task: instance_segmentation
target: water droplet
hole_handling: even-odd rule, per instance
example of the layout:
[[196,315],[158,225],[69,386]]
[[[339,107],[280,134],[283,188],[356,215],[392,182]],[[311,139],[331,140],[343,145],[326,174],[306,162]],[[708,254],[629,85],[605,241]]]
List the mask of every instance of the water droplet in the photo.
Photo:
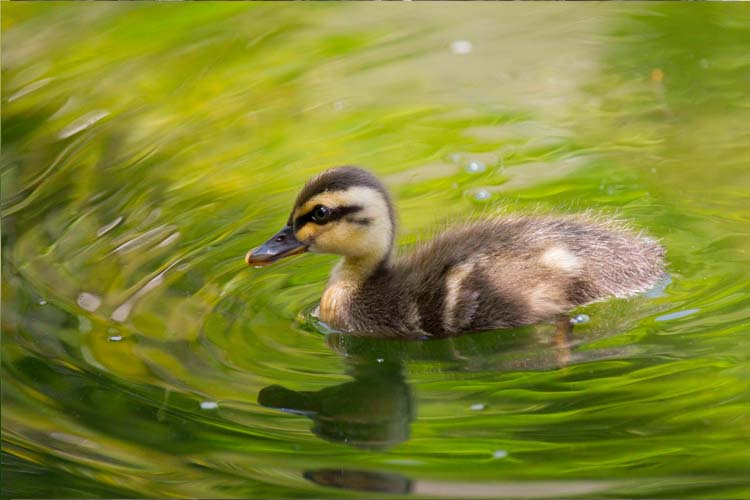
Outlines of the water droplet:
[[218,407],[218,403],[214,401],[204,401],[200,403],[201,410],[202,409],[207,410],[211,410],[219,408]]
[[475,192],[473,196],[475,200],[480,201],[485,201],[491,198],[491,194],[488,190],[484,189],[480,189]]
[[473,160],[465,167],[465,171],[469,173],[475,174],[485,172],[486,168],[485,164],[477,160]]
[[507,451],[503,450],[495,450],[492,455],[494,459],[499,459],[506,458],[508,455]]
[[590,321],[590,317],[588,315],[584,314],[580,314],[570,319],[570,323],[573,325],[583,324],[588,322]]
[[481,411],[485,409],[486,409],[486,405],[479,403],[478,404],[474,404],[470,406],[470,409],[476,411]]
[[471,42],[466,40],[457,40],[451,43],[451,49],[453,53],[459,55],[463,55],[471,53],[473,49],[473,46]]
[[110,328],[107,330],[108,336],[109,334],[108,340],[112,342],[117,342],[122,341],[123,337],[120,332],[117,328]]

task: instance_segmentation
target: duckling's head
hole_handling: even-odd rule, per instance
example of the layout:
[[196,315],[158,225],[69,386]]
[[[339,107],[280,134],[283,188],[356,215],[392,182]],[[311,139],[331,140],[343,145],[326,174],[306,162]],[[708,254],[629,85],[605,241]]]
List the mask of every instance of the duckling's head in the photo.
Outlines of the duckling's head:
[[395,227],[393,207],[388,193],[380,181],[369,172],[360,168],[347,166],[330,169],[309,180],[297,197],[294,207],[284,228],[262,245],[248,252],[245,262],[254,266],[263,266],[285,257],[304,252],[329,253],[341,255],[351,262],[363,267],[372,269],[389,259],[393,243]]

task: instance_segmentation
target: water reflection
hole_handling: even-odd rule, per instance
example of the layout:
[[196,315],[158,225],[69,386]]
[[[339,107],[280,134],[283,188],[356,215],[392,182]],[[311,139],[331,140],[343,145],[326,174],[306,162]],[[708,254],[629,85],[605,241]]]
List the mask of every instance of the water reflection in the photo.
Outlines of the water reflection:
[[[258,403],[265,407],[276,408],[287,413],[304,415],[313,421],[311,431],[322,439],[364,449],[387,449],[408,440],[410,435],[410,425],[417,418],[413,392],[404,375],[404,363],[411,359],[423,357],[445,360],[445,349],[451,350],[455,360],[460,360],[464,369],[485,369],[491,365],[497,370],[519,369],[517,364],[497,360],[497,356],[512,351],[515,343],[520,342],[523,351],[537,354],[519,356],[525,369],[548,369],[566,366],[570,360],[574,320],[564,316],[556,321],[550,338],[540,344],[539,340],[550,332],[539,333],[539,327],[524,330],[532,335],[514,335],[512,330],[476,334],[430,342],[382,340],[332,333],[327,336],[329,346],[347,358],[347,373],[355,380],[316,391],[297,391],[275,384],[263,388],[258,395]],[[486,342],[490,339],[501,342],[488,351]],[[472,410],[481,410],[486,407],[482,404],[472,405]],[[489,359],[496,359],[493,365]],[[340,478],[335,474],[330,478]]]
[[411,389],[405,380],[401,362],[357,358],[352,357],[348,372],[355,380],[313,392],[299,392],[277,385],[270,385],[259,392],[258,401],[263,406],[277,408],[286,412],[304,415],[313,421],[312,432],[323,439],[365,449],[386,449],[407,440],[410,434],[410,425],[415,416],[414,402]]
[[342,469],[319,469],[304,472],[303,477],[319,485],[356,491],[397,494],[413,494],[431,497],[460,498],[533,498],[558,497],[564,495],[583,495],[606,491],[622,484],[622,482],[606,481],[550,481],[531,484],[510,482],[506,483],[456,482],[416,480],[397,474],[373,471]]
[[372,471],[337,469],[319,469],[304,472],[303,477],[322,486],[340,488],[358,491],[398,494],[407,494],[412,492],[412,480],[401,475]]

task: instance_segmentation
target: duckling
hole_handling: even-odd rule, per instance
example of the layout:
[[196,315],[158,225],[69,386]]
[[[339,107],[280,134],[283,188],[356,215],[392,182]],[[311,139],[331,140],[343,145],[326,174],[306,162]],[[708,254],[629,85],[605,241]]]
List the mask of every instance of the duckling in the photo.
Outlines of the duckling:
[[308,181],[298,195],[285,227],[262,245],[247,253],[246,262],[252,266],[263,266],[289,256],[305,252],[330,253],[344,256],[333,269],[319,305],[319,319],[335,329],[361,335],[406,338],[440,338],[468,332],[532,324],[559,316],[577,306],[612,297],[627,297],[649,289],[664,276],[664,250],[656,240],[635,233],[621,224],[597,216],[513,215],[485,219],[449,229],[407,255],[394,256],[395,213],[389,192],[373,174],[361,168],[348,166],[329,169]]

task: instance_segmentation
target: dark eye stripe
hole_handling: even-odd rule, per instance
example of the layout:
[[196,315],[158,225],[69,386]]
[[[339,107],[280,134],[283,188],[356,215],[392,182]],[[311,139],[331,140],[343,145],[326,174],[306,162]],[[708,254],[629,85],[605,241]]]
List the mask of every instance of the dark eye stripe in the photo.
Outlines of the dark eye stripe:
[[329,222],[341,219],[347,215],[361,211],[364,208],[355,204],[350,206],[343,206],[330,209],[330,215],[327,221],[323,222],[318,222],[313,219],[313,213],[315,212],[315,208],[308,212],[296,218],[294,222],[294,230],[297,231],[310,221],[318,225],[323,225]]

